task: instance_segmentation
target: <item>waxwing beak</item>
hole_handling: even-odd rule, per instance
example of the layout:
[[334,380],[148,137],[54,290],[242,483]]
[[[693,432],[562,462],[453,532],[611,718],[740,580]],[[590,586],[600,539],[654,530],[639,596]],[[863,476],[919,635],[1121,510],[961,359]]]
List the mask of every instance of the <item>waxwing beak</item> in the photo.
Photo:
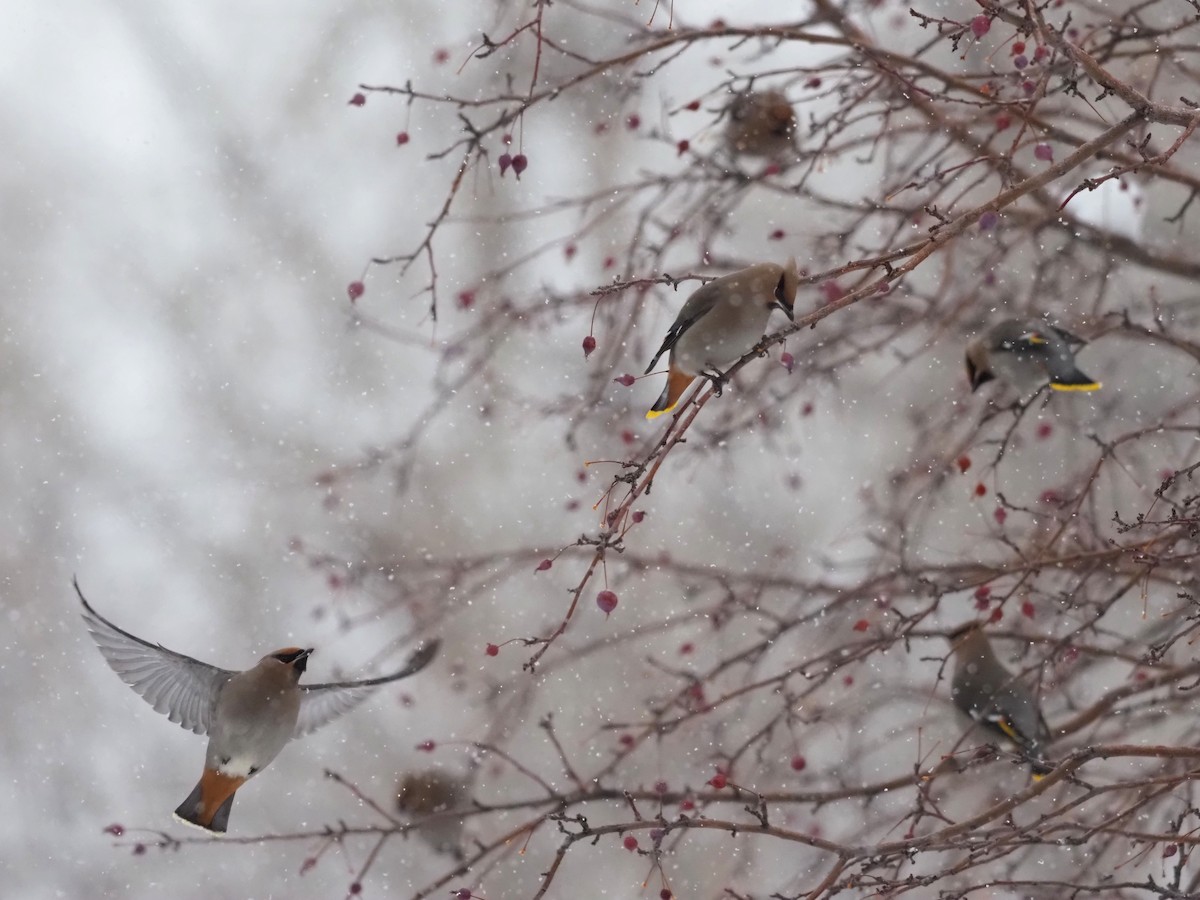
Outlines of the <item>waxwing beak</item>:
[[302,673],[306,670],[307,660],[314,653],[314,648],[309,648],[305,649],[297,649],[275,654],[275,658],[284,663],[293,666],[298,672]]
[[974,392],[980,387],[987,382],[995,379],[995,377],[990,371],[984,370],[980,370],[969,356],[966,361],[966,365],[971,391]]
[[794,296],[795,290],[793,286],[789,292],[788,276],[786,272],[780,277],[774,292],[775,302],[773,305],[783,311],[790,321],[794,322]]

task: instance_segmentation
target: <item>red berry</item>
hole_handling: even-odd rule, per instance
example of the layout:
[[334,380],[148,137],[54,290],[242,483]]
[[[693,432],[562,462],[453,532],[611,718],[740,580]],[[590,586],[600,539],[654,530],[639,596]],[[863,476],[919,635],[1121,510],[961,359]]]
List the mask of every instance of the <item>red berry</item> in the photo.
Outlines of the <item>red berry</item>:
[[538,565],[535,570],[537,572],[545,571],[549,570],[552,566],[552,560],[548,559],[543,559]]
[[1034,150],[1034,155],[1037,160],[1048,162],[1054,162],[1053,150],[1050,144],[1043,142],[1036,144]]
[[134,855],[144,855],[146,852],[146,845],[142,843],[138,843],[133,846],[132,853]]
[[627,445],[631,445],[636,442],[636,434],[632,431],[628,429],[623,429],[620,435],[622,442]]
[[694,644],[690,642],[685,642],[680,647],[678,652],[682,655],[691,655],[694,651]]
[[700,109],[701,104],[699,100],[693,100],[686,105],[684,108],[690,111],[696,111]]
[[353,882],[349,887],[349,893],[352,895],[359,895],[362,891],[362,884],[359,882]]
[[493,643],[488,643],[486,646],[486,655],[493,657],[498,656],[500,650],[499,646]]
[[470,890],[465,887],[454,892],[455,900],[472,900],[473,895]]
[[980,38],[989,32],[991,23],[989,18],[985,15],[978,15],[972,19],[970,25],[972,33],[976,38]]
[[615,382],[621,384],[622,386],[629,387],[633,385],[636,380],[633,375],[626,373],[619,377],[614,379]]
[[655,782],[654,787],[655,792],[659,794],[665,794],[668,790],[668,783],[664,780],[661,779]]
[[857,632],[865,632],[869,627],[869,623],[867,619],[863,618],[858,620],[853,626],[853,630]]
[[603,264],[603,268],[607,270],[615,267],[616,262],[615,257],[609,256],[604,259]]
[[607,615],[611,613],[616,607],[618,603],[618,598],[616,594],[609,590],[603,590],[598,593],[596,600],[597,606]]
[[1007,512],[1002,508],[998,507],[993,514],[994,519],[998,524],[1003,525],[1007,517]]
[[631,519],[633,523],[637,524],[642,522],[647,514],[643,511],[639,510],[635,511],[631,514]]
[[1012,45],[1010,51],[1011,55],[1016,55],[1023,54],[1025,50],[1025,43],[1022,41],[1015,41]]
[[438,48],[433,55],[433,62],[438,65],[443,64],[448,61],[450,56],[449,51],[444,48]]
[[1006,114],[1001,114],[996,117],[994,121],[994,125],[997,131],[1001,132],[1011,127],[1011,117]]
[[626,733],[619,736],[619,743],[625,747],[630,747],[634,745],[635,739],[633,735]]
[[790,762],[791,768],[796,772],[802,771],[807,767],[807,762],[804,756],[796,753],[792,758]]
[[638,848],[638,842],[635,836],[629,835],[624,838],[623,843],[624,848],[629,851],[636,851]]
[[965,473],[971,466],[971,461],[969,457],[964,455],[957,458],[956,464],[960,471],[960,472]]
[[990,586],[985,584],[976,588],[974,595],[976,599],[985,599],[990,596],[991,590]]
[[802,415],[806,417],[812,415],[814,411],[814,404],[811,402],[805,402],[802,407],[801,411]]
[[769,240],[773,240],[775,241],[782,240],[786,235],[784,230],[780,229],[776,229],[769,233]]
[[120,837],[124,835],[125,829],[123,825],[116,823],[114,823],[103,829],[104,833],[110,834],[115,837]]
[[727,785],[727,776],[723,773],[718,771],[709,781],[708,784],[718,790],[725,788]]
[[433,752],[436,748],[436,743],[432,740],[426,740],[416,745],[416,749],[423,752]]
[[820,290],[825,304],[836,302],[845,296],[846,292],[837,282],[832,280],[824,282],[820,286]]
[[362,281],[354,281],[349,284],[347,288],[347,293],[349,298],[352,303],[364,294],[365,287]]
[[1162,858],[1170,858],[1174,856],[1178,850],[1178,845],[1173,843],[1165,845],[1162,851]]
[[462,290],[457,296],[457,301],[460,308],[465,309],[471,308],[475,302],[476,296],[474,290]]
[[583,339],[582,346],[585,356],[585,360],[596,349],[597,343],[595,337],[589,334]]
[[398,146],[403,146],[409,143],[410,137],[406,131],[400,131],[396,137],[396,142]]
[[1035,612],[1035,608],[1032,602],[1026,599],[1021,606],[1021,614],[1030,619],[1034,618]]
[[1050,436],[1053,430],[1051,423],[1042,423],[1037,426],[1036,434],[1037,438],[1044,440]]
[[690,142],[686,139],[682,139],[677,142],[677,156],[683,156],[690,148]]
[[811,89],[819,88],[822,83],[822,79],[817,76],[812,76],[804,82],[804,87]]
[[1003,610],[998,606],[992,613],[990,617],[990,622],[1000,622],[1003,618]]
[[660,892],[659,896],[660,900],[671,900],[672,896],[672,892],[667,888],[663,888]]
[[362,93],[355,93],[349,101],[349,105],[360,107],[364,105],[366,101],[366,96]]
[[626,117],[626,125],[628,129],[633,130],[638,129],[641,123],[640,116],[636,112]]
[[786,369],[789,374],[793,372],[795,361],[793,355],[786,351],[781,354],[780,361],[781,365]]
[[511,163],[514,173],[519,177],[526,169],[528,165],[527,155],[520,153],[512,157]]
[[695,809],[695,803],[692,799],[688,798],[681,801],[680,806],[681,811],[690,811]]
[[564,246],[564,256],[567,261],[569,261],[577,254],[577,249],[576,245],[572,243],[569,243]]
[[507,170],[513,163],[513,158],[509,153],[505,152],[499,156],[498,160],[501,176],[505,174]]
[[977,483],[974,489],[974,494],[979,497],[986,495],[987,491],[986,486],[981,483]]

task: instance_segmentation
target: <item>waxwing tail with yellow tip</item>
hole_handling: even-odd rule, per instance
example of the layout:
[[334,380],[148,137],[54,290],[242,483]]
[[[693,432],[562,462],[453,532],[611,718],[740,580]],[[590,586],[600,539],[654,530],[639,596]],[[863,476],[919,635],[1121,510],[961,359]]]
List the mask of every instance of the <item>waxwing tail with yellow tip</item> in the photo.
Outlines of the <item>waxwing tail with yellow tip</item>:
[[681,372],[673,366],[669,366],[667,384],[655,403],[646,414],[646,418],[651,420],[674,409],[687,388],[691,384],[695,377]]

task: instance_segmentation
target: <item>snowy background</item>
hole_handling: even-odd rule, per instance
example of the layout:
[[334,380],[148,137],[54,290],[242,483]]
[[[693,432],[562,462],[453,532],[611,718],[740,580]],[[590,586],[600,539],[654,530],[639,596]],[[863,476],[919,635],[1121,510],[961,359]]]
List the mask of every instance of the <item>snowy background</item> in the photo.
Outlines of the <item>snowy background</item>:
[[[206,845],[133,856],[142,829],[180,830],[169,816],[200,774],[204,742],[157,715],[107,669],[79,621],[72,576],[103,615],[151,641],[235,669],[282,645],[317,646],[309,679],[383,671],[405,658],[392,641],[436,632],[444,641],[441,658],[424,673],[286,752],[238,796],[230,828],[237,835],[279,834],[369,818],[347,792],[321,777],[331,767],[384,798],[401,770],[428,764],[416,744],[483,738],[490,685],[519,675],[519,651],[485,666],[484,643],[539,632],[559,615],[570,579],[524,579],[460,610],[447,592],[447,613],[379,616],[380,628],[341,629],[330,604],[370,617],[370,589],[343,597],[297,546],[346,556],[449,559],[531,547],[551,553],[597,523],[590,509],[610,472],[581,487],[582,461],[621,456],[620,430],[652,434],[641,413],[660,389],[653,378],[618,390],[565,448],[562,423],[539,418],[536,399],[582,389],[581,319],[551,324],[495,349],[507,403],[485,413],[492,385],[472,382],[422,437],[406,491],[384,477],[364,479],[332,506],[317,479],[403,437],[436,400],[441,348],[479,313],[451,302],[483,272],[560,233],[531,219],[525,231],[461,225],[440,248],[444,303],[436,329],[427,318],[423,271],[371,270],[362,306],[394,329],[386,335],[354,325],[345,292],[369,258],[410,248],[442,199],[456,160],[424,163],[424,155],[449,143],[455,120],[373,94],[363,109],[346,104],[358,84],[398,84],[422,74],[442,90],[471,95],[498,75],[479,62],[454,75],[469,51],[462,40],[497,27],[486,5],[351,2],[337,6],[229,2],[187,6],[76,2],[10,4],[0,36],[0,121],[8,151],[0,175],[4,214],[0,450],[3,460],[3,682],[0,871],[6,895],[144,897],[341,896],[369,843],[298,874],[311,844]],[[947,420],[962,413],[961,352],[955,344],[904,365],[883,357],[832,382],[786,388],[828,414],[816,426],[663,472],[639,549],[799,573],[862,557],[866,496],[880,475],[921,450],[920,425],[904,416],[905,397],[943,398]],[[463,213],[495,216],[567,193],[581,177],[633,177],[641,166],[625,136],[589,141],[593,121],[625,115],[620,92],[567,99],[525,125],[532,167],[522,179],[472,183]],[[547,686],[531,719],[552,710],[575,750],[585,754],[605,709],[651,670],[636,663],[547,670]],[[505,288],[526,294],[603,284],[602,258],[622,248],[620,215],[610,243],[582,248],[573,261],[526,269]],[[773,200],[760,195],[737,212],[756,227],[723,249],[749,258],[803,255],[805,224],[775,221]],[[423,847],[398,842],[372,868],[367,893],[426,883],[446,867]],[[952,558],[958,542],[990,533],[989,511],[965,506],[931,516],[930,546]],[[609,896],[643,896],[644,862],[616,852],[589,858],[612,878]],[[675,308],[669,294],[612,373],[639,372]],[[839,766],[846,731],[815,735],[808,752],[814,773]],[[686,58],[672,71],[689,95],[721,76],[706,60]],[[698,856],[685,877],[714,884],[745,864]],[[1097,345],[1085,352],[1086,369],[1120,379],[1121,351]],[[771,846],[755,861],[781,886],[796,876],[784,852]],[[572,636],[582,647],[617,628],[588,608]],[[1073,458],[1062,445],[1026,491],[1033,498]],[[1142,369],[1150,386],[1192,377],[1169,360]],[[762,252],[760,234],[786,224],[790,243]],[[1092,424],[1115,414],[1082,403],[1067,418]],[[929,716],[953,741],[956,725],[942,699]],[[1113,487],[1113,497],[1144,499],[1153,482]],[[1151,393],[1128,400],[1148,422],[1159,413]],[[688,3],[690,21],[709,21],[722,5]],[[1149,471],[1187,461],[1167,444]],[[861,194],[833,166],[828,191]],[[712,762],[698,750],[689,778],[701,783]],[[646,767],[646,782],[684,762],[662,760]],[[790,476],[805,480],[802,497],[781,492]],[[912,755],[894,754],[878,767],[911,765]],[[103,831],[113,822],[130,830],[120,842]]]

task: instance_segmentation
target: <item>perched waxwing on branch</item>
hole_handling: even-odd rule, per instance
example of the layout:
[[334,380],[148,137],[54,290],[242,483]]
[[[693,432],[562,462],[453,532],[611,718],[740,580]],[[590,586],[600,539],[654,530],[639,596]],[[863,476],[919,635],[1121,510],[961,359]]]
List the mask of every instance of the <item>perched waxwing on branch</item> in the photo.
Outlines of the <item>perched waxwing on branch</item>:
[[455,815],[455,810],[461,809],[467,800],[467,786],[462,777],[437,769],[405,773],[399,782],[396,801],[398,810],[407,815],[412,823],[420,825],[419,834],[437,851],[462,857],[461,836],[463,820],[461,815]]
[[797,128],[797,121],[794,109],[784,94],[775,90],[759,91],[747,90],[735,96],[728,105],[727,145],[731,153],[777,160],[781,162],[794,160],[796,153],[795,137]]
[[688,298],[644,374],[649,374],[664,353],[670,352],[667,385],[645,418],[652,419],[673,409],[690,383],[700,374],[713,378],[719,386],[722,379],[722,369],[750,350],[763,336],[772,309],[781,309],[791,321],[799,277],[794,258],[785,266],[769,263],[756,264],[703,285]]
[[1062,329],[1037,319],[1012,319],[999,322],[969,343],[966,352],[966,366],[972,392],[990,380],[999,379],[1010,384],[1024,395],[1048,383],[1052,389],[1060,391],[1096,391],[1102,385],[1080,371],[1075,365],[1075,353],[1086,341]]
[[358,705],[379,686],[413,675],[425,667],[437,653],[437,640],[419,647],[399,673],[368,680],[307,685],[298,685],[313,649],[285,648],[263,657],[255,667],[242,672],[226,671],[138,638],[101,617],[88,603],[76,582],[75,587],[83,606],[83,618],[107,663],[120,677],[159,712],[194,733],[210,735],[204,771],[194,790],[174,812],[180,820],[218,834],[226,831],[235,791],[272,761],[290,739],[306,735]]
[[997,659],[980,623],[973,622],[949,634],[955,665],[950,694],[958,708],[994,734],[1005,737],[1029,760],[1035,780],[1052,770],[1053,766],[1046,761],[1044,749],[1053,739],[1033,694],[1026,685],[1014,677]]

